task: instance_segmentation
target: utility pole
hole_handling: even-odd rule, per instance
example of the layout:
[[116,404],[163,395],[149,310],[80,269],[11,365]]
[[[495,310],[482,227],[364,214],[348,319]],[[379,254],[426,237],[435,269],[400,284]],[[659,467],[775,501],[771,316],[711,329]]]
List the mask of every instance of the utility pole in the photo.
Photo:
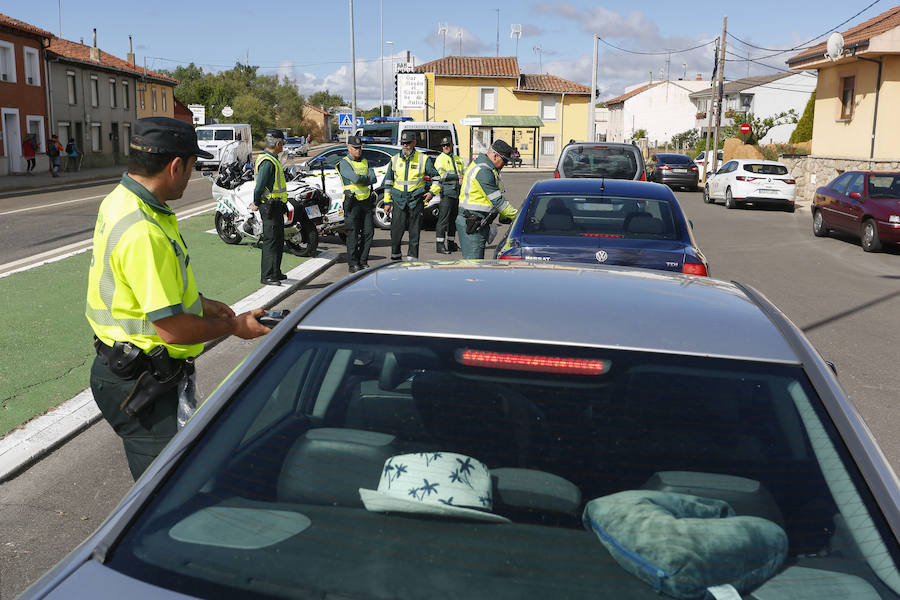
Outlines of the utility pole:
[[[351,115],[353,127],[356,125],[357,101],[356,75],[355,62],[355,38],[353,0],[349,0],[349,19],[350,25],[351,59],[352,93],[352,110]],[[346,135],[350,136],[354,129],[350,129]]]
[[720,42],[719,65],[717,76],[717,83],[716,87],[718,95],[718,100],[716,108],[716,119],[713,148],[712,167],[714,172],[718,167],[718,145],[722,111],[723,97],[723,77],[727,27],[727,16],[723,16],[723,28]]
[[598,45],[599,38],[596,33],[593,37],[592,71],[590,103],[588,108],[587,131],[586,141],[593,141],[595,136],[595,121],[596,111],[595,107],[596,101],[597,77]]

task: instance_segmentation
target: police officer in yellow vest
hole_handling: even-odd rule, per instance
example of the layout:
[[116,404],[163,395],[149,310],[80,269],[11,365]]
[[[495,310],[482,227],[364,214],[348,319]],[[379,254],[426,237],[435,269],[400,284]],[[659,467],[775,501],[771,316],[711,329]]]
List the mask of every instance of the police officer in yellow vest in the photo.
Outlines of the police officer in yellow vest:
[[509,223],[519,212],[505,199],[500,171],[510,160],[512,148],[504,140],[496,140],[486,154],[478,155],[470,164],[464,174],[459,204],[459,213],[456,223],[459,234],[461,250],[463,259],[483,259],[493,217],[499,214],[501,223]]
[[254,193],[254,203],[259,211],[262,224],[261,283],[267,285],[281,286],[280,281],[287,278],[281,271],[281,266],[284,244],[284,225],[283,216],[286,208],[287,196],[286,182],[282,166],[278,157],[282,151],[285,137],[280,129],[270,129],[266,132],[265,149],[258,157],[255,165],[256,173]]
[[456,232],[456,222],[462,178],[465,170],[465,166],[461,158],[454,153],[453,141],[451,136],[444,136],[441,141],[442,152],[434,161],[435,167],[440,175],[440,182],[432,187],[432,192],[439,188],[441,195],[440,210],[436,227],[436,252],[443,254],[449,254],[458,249],[454,240]]
[[337,169],[342,180],[344,192],[344,215],[347,240],[347,260],[350,273],[354,273],[368,266],[368,257],[374,235],[374,223],[373,219],[374,201],[371,186],[377,182],[376,175],[362,156],[362,142],[359,136],[348,136],[348,155],[338,162]]
[[403,131],[400,139],[402,150],[391,159],[384,181],[384,202],[386,211],[391,217],[391,260],[402,260],[401,243],[404,231],[408,228],[409,232],[408,259],[418,259],[420,230],[424,205],[432,199],[434,193],[429,191],[425,177],[439,178],[439,174],[434,167],[433,162],[415,148],[416,140],[415,133],[411,131]]
[[167,203],[182,197],[197,157],[213,158],[198,147],[195,132],[189,123],[161,116],[136,120],[130,141],[128,170],[117,187],[102,201],[95,227],[85,315],[94,333],[97,356],[92,366],[90,380],[93,397],[105,418],[123,440],[129,467],[136,480],[177,431],[176,414],[180,401],[193,407],[193,360],[203,349],[204,342],[232,334],[249,340],[270,331],[254,318],[264,313],[260,308],[236,316],[227,305],[198,294],[186,244],[179,231],[176,216]]

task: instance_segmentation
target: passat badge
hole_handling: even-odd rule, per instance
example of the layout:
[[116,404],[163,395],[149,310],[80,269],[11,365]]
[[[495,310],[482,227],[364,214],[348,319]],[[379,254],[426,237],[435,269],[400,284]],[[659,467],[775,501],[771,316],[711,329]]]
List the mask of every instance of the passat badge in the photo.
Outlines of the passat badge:
[[600,250],[595,255],[596,259],[600,262],[604,262],[608,259],[608,255],[606,251]]

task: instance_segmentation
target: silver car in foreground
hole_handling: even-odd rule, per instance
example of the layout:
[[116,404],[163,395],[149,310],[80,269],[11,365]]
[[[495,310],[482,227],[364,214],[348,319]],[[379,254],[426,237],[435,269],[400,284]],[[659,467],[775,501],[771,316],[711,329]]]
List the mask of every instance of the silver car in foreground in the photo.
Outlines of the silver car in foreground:
[[591,598],[674,598],[849,599],[898,598],[898,481],[826,362],[787,318],[756,291],[736,283],[649,270],[552,264],[449,261],[384,265],[337,282],[302,305],[277,327],[207,401],[94,535],[23,595],[27,598]]

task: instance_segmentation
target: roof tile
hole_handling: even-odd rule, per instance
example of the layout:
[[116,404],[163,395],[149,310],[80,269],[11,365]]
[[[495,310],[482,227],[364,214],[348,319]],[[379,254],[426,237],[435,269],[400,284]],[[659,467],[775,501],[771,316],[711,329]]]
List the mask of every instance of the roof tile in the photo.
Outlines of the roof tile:
[[514,57],[473,57],[449,56],[416,66],[415,71],[421,73],[432,72],[437,76],[476,77],[519,78],[518,60]]
[[100,50],[99,55],[99,62],[92,60],[90,54],[91,46],[54,37],[48,49],[49,53],[63,58],[88,64],[93,64],[134,74],[149,77],[166,82],[177,84],[178,80],[158,73],[141,68],[111,54]]
[[[900,26],[900,5],[895,7],[843,32],[845,46],[867,41],[873,37]],[[800,62],[823,55],[826,49],[827,42],[823,42],[788,59],[787,64],[791,64]]]
[[649,84],[634,89],[626,93],[603,102],[604,105],[617,104],[622,102],[645,91],[655,84]]
[[15,29],[32,34],[48,38],[54,38],[53,34],[49,32],[19,20],[0,13],[0,25],[6,26]]
[[559,93],[590,94],[591,90],[590,87],[565,79],[549,74],[522,74],[517,91],[539,91]]

